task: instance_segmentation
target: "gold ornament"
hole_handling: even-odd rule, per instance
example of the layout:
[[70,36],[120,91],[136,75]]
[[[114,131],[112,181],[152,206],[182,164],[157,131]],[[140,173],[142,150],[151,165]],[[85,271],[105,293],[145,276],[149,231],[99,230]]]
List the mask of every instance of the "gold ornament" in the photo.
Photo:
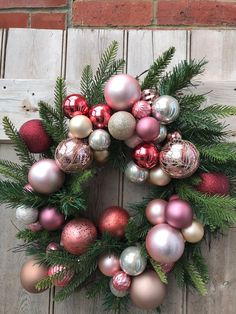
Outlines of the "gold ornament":
[[189,227],[182,229],[182,234],[184,238],[187,242],[194,243],[200,242],[204,235],[204,228],[202,224],[198,221],[197,220],[193,220],[192,224]]
[[107,150],[104,150],[100,151],[96,151],[92,152],[94,153],[94,158],[97,162],[102,164],[107,162],[107,161],[109,157],[109,151]]
[[124,111],[118,111],[112,115],[108,123],[108,127],[109,131],[113,138],[120,140],[126,140],[131,137],[134,133],[136,125],[136,121],[132,114],[128,112]]
[[149,183],[153,184],[154,185],[160,186],[164,186],[170,183],[171,179],[171,177],[158,166],[151,169],[149,175]]
[[92,124],[89,118],[83,115],[77,115],[70,120],[69,126],[69,130],[70,134],[74,137],[81,138],[85,138],[89,136],[89,135],[92,131]]

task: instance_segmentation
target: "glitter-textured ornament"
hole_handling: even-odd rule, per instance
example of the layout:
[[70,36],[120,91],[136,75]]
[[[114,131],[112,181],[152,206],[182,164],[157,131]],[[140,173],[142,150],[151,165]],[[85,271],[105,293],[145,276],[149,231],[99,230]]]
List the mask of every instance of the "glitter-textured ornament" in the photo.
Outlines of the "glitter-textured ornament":
[[60,229],[63,224],[65,220],[65,218],[63,214],[58,211],[55,207],[46,207],[40,211],[39,220],[40,224],[44,227],[43,228],[50,231]]
[[97,129],[90,134],[89,139],[89,143],[90,147],[94,150],[99,151],[105,150],[110,146],[111,140],[109,133],[106,131],[101,129]]
[[65,266],[61,265],[53,265],[55,266],[50,266],[48,270],[48,276],[53,276],[56,274],[58,274],[58,278],[56,279],[52,279],[52,283],[56,286],[60,287],[64,287],[67,286],[72,279],[74,275],[75,274],[71,271],[67,270]]
[[140,274],[145,270],[147,262],[145,257],[142,255],[141,248],[136,246],[131,246],[127,248],[121,253],[120,260],[120,265],[123,271],[129,275],[134,276],[136,276]]
[[152,89],[146,89],[142,91],[141,95],[141,99],[147,102],[152,106],[154,100],[158,98],[159,97],[159,93],[156,90]]
[[186,241],[192,243],[196,243],[202,240],[202,239],[204,235],[204,228],[202,224],[198,221],[197,220],[193,220],[191,225],[181,230],[183,236]]
[[132,108],[132,112],[133,116],[137,119],[140,119],[151,115],[151,105],[147,102],[143,100],[139,100],[134,104]]
[[160,124],[155,118],[151,117],[144,117],[137,122],[136,128],[136,132],[139,137],[143,139],[143,141],[148,142],[152,141],[157,138],[160,132]]
[[90,120],[95,128],[106,128],[108,127],[108,123],[112,113],[111,112],[111,108],[107,105],[103,104],[100,104],[92,106],[89,112],[89,116]]
[[28,225],[29,224],[36,222],[38,218],[39,213],[37,209],[29,207],[21,206],[16,209],[16,216],[17,220],[18,220],[24,224]]
[[169,184],[171,180],[171,177],[159,166],[155,166],[157,167],[152,168],[149,173],[149,183],[150,183],[154,185],[161,186],[165,186]]
[[115,275],[119,270],[120,272],[120,263],[119,258],[116,254],[112,253],[105,253],[101,255],[100,254],[98,261],[98,267],[101,272],[102,273],[106,276],[110,276],[111,277]]
[[208,173],[201,173],[200,176],[202,180],[198,186],[197,185],[197,190],[203,193],[205,193],[211,195],[229,195],[230,191],[230,185],[229,178],[223,173],[210,172]]
[[83,115],[77,115],[70,120],[69,126],[69,130],[72,136],[82,139],[88,137],[89,135],[92,131],[92,123],[88,117]]
[[94,151],[93,154],[94,158],[96,161],[98,163],[102,165],[108,161],[109,157],[110,154],[108,150],[103,150],[101,151]]
[[158,144],[162,142],[166,139],[167,135],[167,127],[165,125],[161,124],[160,125],[160,130],[159,135],[152,141],[156,144]]
[[125,140],[131,137],[134,133],[136,125],[136,121],[132,114],[128,112],[124,111],[119,111],[112,115],[109,121],[108,125],[108,129],[111,135],[116,139],[121,140]]
[[130,161],[127,165],[125,171],[125,175],[131,182],[136,183],[142,183],[146,181],[148,177],[149,171],[143,168],[141,168],[132,161]]
[[175,120],[176,120],[179,114],[180,110],[178,101],[174,97],[167,95],[163,95],[153,101],[152,108],[152,115],[163,124],[167,124],[171,123]]
[[112,279],[111,279],[109,284],[110,290],[114,296],[121,298],[122,297],[126,296],[128,294],[128,290],[124,291],[121,291],[115,288],[113,285]]
[[150,223],[154,225],[164,223],[165,221],[165,211],[167,204],[167,203],[165,200],[161,199],[155,199],[151,201],[150,201],[147,206],[146,209],[146,215],[147,219]]
[[138,145],[134,150],[133,155],[134,162],[139,166],[139,167],[147,169],[150,169],[156,166],[159,160],[159,153],[155,145],[151,143],[146,143]]
[[131,279],[129,275],[123,271],[119,271],[114,275],[112,279],[112,283],[114,288],[120,291],[127,291],[129,288],[131,284]]
[[134,148],[138,145],[142,143],[144,141],[136,134],[138,133],[134,133],[131,137],[126,140],[125,139],[125,143],[128,147],[133,149]]
[[166,207],[165,213],[165,217],[168,224],[175,228],[179,229],[188,227],[191,225],[193,218],[193,211],[189,203],[186,201],[180,199],[176,199],[176,200],[169,201]]
[[72,94],[68,96],[67,96],[65,100],[64,99],[63,107],[64,113],[67,118],[72,118],[77,115],[87,115],[89,111],[89,107],[86,98],[79,94]]

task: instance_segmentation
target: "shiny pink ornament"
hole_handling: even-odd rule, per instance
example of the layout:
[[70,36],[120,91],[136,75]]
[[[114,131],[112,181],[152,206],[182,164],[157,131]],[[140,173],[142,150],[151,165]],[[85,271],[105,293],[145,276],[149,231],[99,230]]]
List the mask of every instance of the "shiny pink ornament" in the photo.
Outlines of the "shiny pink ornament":
[[129,147],[133,149],[134,148],[138,145],[142,143],[143,141],[135,132],[131,137],[126,140],[125,139],[125,144]]
[[53,276],[53,275],[61,273],[61,277],[59,274],[59,279],[53,279],[52,281],[54,285],[59,287],[63,287],[67,286],[72,279],[74,275],[75,274],[71,271],[67,270],[65,266],[61,265],[53,265],[55,266],[50,266],[48,270],[48,276]]
[[139,119],[150,116],[151,114],[151,105],[147,102],[143,100],[139,100],[134,104],[132,108],[132,112],[133,116],[137,119]]
[[161,264],[161,267],[164,272],[167,273],[171,272],[174,267],[175,263],[163,263],[165,264]]
[[40,213],[39,220],[44,229],[48,230],[50,231],[60,229],[64,222],[65,222],[65,218],[63,214],[58,211],[55,207],[47,207],[40,211]]
[[46,249],[46,253],[50,253],[50,251],[55,251],[59,250],[60,246],[59,244],[55,242],[50,242],[52,243],[49,243]]
[[86,98],[79,94],[72,94],[68,96],[67,96],[65,100],[64,99],[63,107],[64,113],[67,118],[71,118],[77,115],[87,115],[89,111],[89,107]]
[[147,219],[151,224],[155,225],[160,224],[165,222],[165,209],[167,205],[167,203],[165,200],[161,199],[153,199],[155,200],[150,201],[147,206],[146,209],[146,215]]
[[24,187],[24,190],[28,192],[32,192],[30,193],[34,192],[34,190],[32,186],[28,183],[28,185],[27,183]]
[[150,143],[145,143],[139,145],[134,149],[133,156],[134,161],[139,167],[147,169],[150,169],[154,167],[158,164],[159,158],[159,152],[154,144]]
[[110,118],[112,113],[110,108],[108,105],[102,104],[98,104],[93,106],[92,106],[90,110],[89,111],[89,116],[90,120],[95,128],[107,128],[108,126],[108,122]]
[[173,194],[169,199],[169,201],[175,200],[179,199],[179,196],[177,194]]
[[35,221],[37,222],[32,223],[27,226],[27,228],[33,232],[37,232],[43,230],[43,226],[41,225],[39,221]]
[[113,287],[119,291],[127,291],[129,288],[131,284],[131,279],[129,275],[128,275],[123,271],[119,271],[113,276],[112,281]]
[[152,141],[157,138],[160,132],[160,124],[155,118],[151,117],[144,117],[137,122],[136,127],[136,131],[137,135],[145,141],[148,142]]
[[175,228],[179,229],[186,228],[191,225],[193,218],[193,211],[189,203],[183,200],[179,199],[174,199],[176,200],[169,201],[166,208],[165,215],[166,220],[168,224]]
[[99,270],[106,276],[110,276],[111,277],[115,275],[120,269],[120,263],[119,258],[116,254],[112,253],[105,253],[99,256],[98,265]]

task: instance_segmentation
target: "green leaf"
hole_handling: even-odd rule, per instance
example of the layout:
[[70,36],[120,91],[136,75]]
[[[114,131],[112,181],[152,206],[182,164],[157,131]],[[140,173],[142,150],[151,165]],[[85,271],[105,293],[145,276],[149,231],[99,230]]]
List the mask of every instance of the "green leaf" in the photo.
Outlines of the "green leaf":
[[161,265],[155,261],[151,258],[149,258],[150,262],[153,267],[153,268],[159,277],[162,282],[166,284],[168,284],[168,282],[166,274],[162,269]]

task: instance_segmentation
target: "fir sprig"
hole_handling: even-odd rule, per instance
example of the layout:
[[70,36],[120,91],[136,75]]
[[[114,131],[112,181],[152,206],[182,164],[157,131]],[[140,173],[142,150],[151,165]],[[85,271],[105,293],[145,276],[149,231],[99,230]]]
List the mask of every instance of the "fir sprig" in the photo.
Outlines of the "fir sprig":
[[25,167],[13,162],[6,160],[0,160],[0,174],[1,174],[5,177],[10,179],[23,185],[24,184],[26,184],[28,180],[27,179],[28,169]]

